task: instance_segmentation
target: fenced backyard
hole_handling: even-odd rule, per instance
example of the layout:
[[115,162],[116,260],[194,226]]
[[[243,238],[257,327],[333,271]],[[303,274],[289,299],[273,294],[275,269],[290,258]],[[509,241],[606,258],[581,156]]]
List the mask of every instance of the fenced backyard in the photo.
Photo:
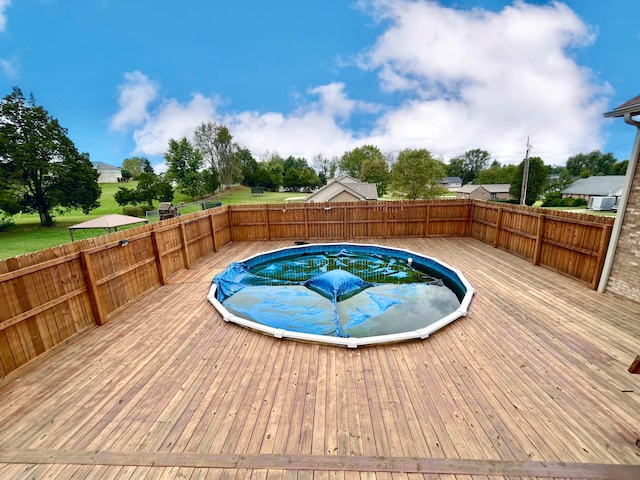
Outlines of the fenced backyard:
[[323,204],[278,204],[225,206],[191,213],[156,223],[64,245],[0,262],[0,362],[0,377],[4,377],[95,326],[103,324],[144,295],[168,283],[172,277],[217,251],[229,242],[285,240],[309,242],[441,237],[471,237],[539,265],[575,278],[595,289],[600,277],[614,218],[553,211],[467,200],[437,200],[430,201]]

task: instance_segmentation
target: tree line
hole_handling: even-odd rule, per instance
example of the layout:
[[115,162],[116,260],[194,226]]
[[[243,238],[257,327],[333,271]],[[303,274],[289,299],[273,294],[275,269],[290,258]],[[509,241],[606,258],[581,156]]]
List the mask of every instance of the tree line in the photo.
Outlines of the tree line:
[[[166,173],[156,173],[148,158],[133,157],[123,160],[122,178],[138,180],[135,189],[122,185],[114,198],[121,205],[144,205],[151,210],[155,201],[172,201],[176,189],[192,198],[201,198],[238,183],[271,191],[311,192],[339,174],[345,174],[364,182],[376,183],[379,196],[388,194],[409,199],[437,197],[447,191],[440,182],[445,176],[458,177],[465,183],[488,184],[511,184],[511,196],[519,201],[524,165],[499,164],[486,150],[476,148],[451,159],[448,164],[432,155],[427,149],[407,149],[395,154],[385,154],[375,145],[363,145],[330,160],[319,153],[310,163],[304,158],[291,156],[284,158],[276,153],[267,154],[257,161],[250,151],[236,143],[227,125],[204,121],[194,131],[191,138],[170,139],[164,157],[167,167]],[[18,212],[37,213],[43,226],[52,226],[54,215],[73,208],[80,208],[85,214],[99,206],[100,189],[97,170],[93,167],[88,153],[80,153],[68,136],[68,132],[31,96],[27,99],[18,87],[14,87],[11,93],[0,100],[0,229],[11,224],[10,216]],[[587,154],[580,153],[569,158],[564,167],[547,166],[540,157],[530,157],[526,204],[530,205],[543,196],[552,196],[575,178],[596,175],[625,174],[628,161],[618,162],[612,154],[594,151]]]

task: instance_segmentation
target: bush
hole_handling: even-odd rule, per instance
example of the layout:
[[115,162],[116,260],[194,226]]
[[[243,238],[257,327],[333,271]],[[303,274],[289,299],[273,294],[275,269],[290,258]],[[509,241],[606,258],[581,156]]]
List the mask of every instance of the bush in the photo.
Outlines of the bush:
[[146,218],[146,212],[155,210],[156,209],[147,205],[138,205],[136,206],[127,206],[123,207],[123,213],[124,215],[140,217],[142,218]]
[[587,201],[583,198],[575,198],[571,197],[567,198],[561,198],[561,192],[554,192],[549,194],[548,194],[542,206],[545,207],[579,207],[587,205]]
[[15,225],[15,223],[10,216],[9,216],[2,212],[1,214],[0,212],[0,232],[6,231],[6,230]]

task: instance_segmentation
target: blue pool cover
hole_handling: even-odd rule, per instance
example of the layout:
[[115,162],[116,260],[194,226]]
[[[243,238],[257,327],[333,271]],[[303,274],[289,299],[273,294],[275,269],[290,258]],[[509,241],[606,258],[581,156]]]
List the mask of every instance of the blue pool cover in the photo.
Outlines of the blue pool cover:
[[376,337],[423,329],[453,315],[461,316],[460,306],[470,287],[459,273],[430,258],[404,251],[377,246],[354,244],[318,244],[275,251],[233,263],[213,280],[216,303],[222,305],[231,315],[269,328],[312,335],[346,338]]

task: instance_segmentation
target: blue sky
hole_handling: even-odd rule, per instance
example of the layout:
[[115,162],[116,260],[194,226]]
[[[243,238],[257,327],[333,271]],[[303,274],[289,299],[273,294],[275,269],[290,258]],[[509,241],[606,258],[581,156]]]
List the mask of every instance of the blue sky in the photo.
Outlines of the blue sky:
[[304,2],[297,0],[215,2],[147,0],[0,0],[0,95],[7,95],[15,84],[60,120],[79,150],[88,152],[93,160],[118,165],[128,156],[146,156],[162,171],[162,156],[170,138],[191,137],[194,128],[205,120],[226,124],[239,145],[249,148],[259,161],[273,154],[303,156],[311,163],[318,154],[330,159],[363,144],[374,144],[387,154],[407,148],[425,148],[445,160],[474,148],[483,148],[502,163],[520,163],[529,136],[533,153],[549,164],[564,164],[569,155],[599,149],[626,160],[630,153],[636,130],[620,120],[604,120],[601,114],[640,93],[640,2],[636,0],[567,0],[563,2],[482,0],[434,1],[379,0]]

